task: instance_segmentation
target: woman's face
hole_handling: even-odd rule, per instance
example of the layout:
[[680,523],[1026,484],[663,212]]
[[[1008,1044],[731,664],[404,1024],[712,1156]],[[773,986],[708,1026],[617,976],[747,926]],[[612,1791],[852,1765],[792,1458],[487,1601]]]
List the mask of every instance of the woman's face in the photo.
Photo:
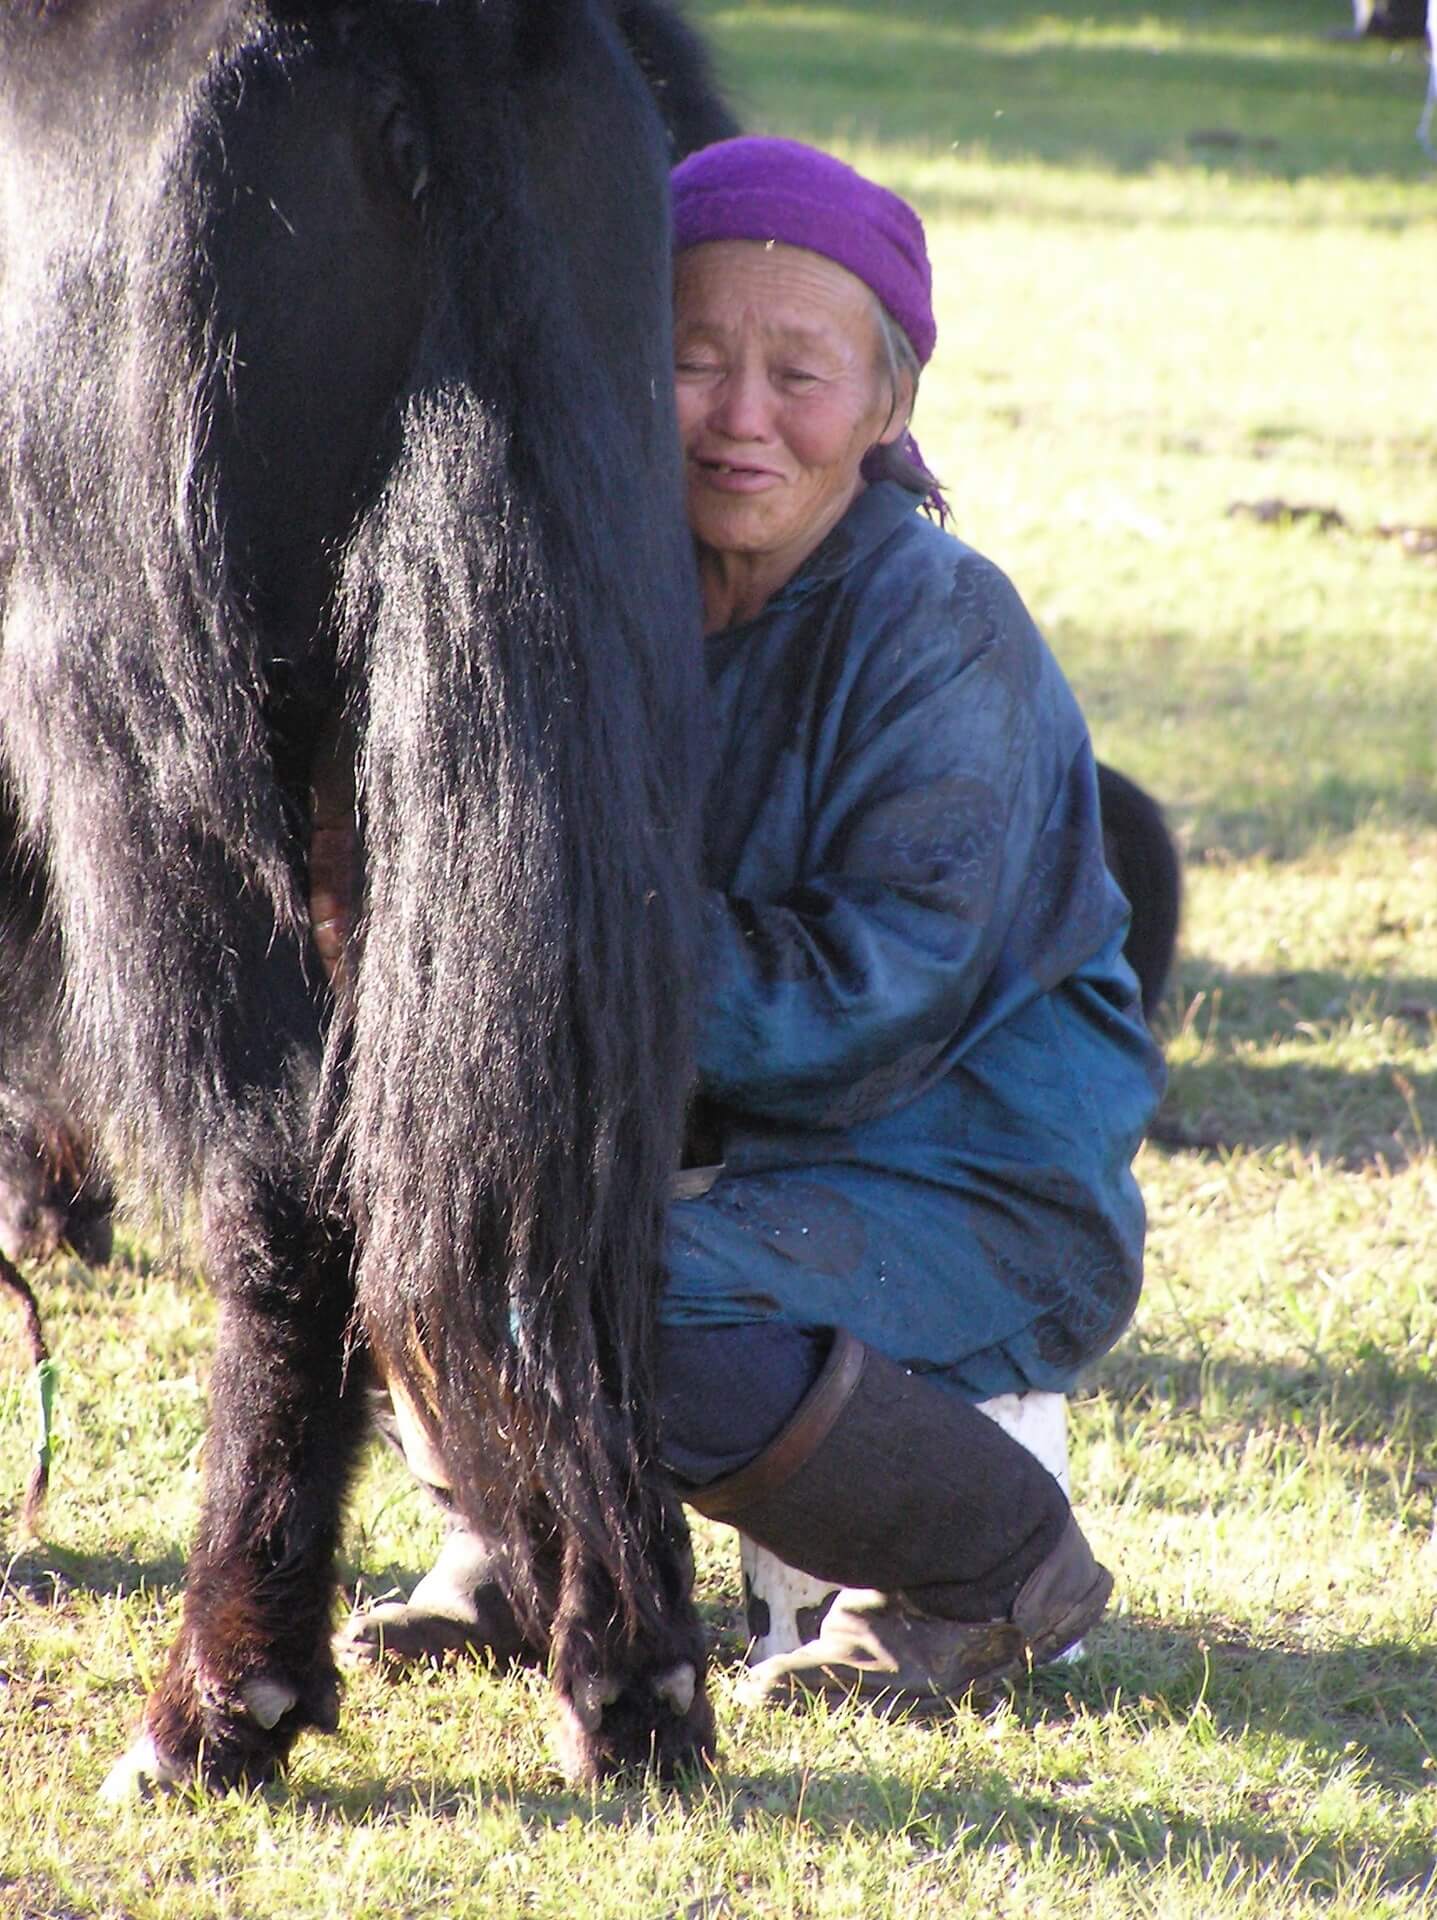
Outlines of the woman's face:
[[894,440],[904,430],[906,407],[896,406],[882,356],[876,303],[864,284],[832,260],[799,248],[745,241],[717,241],[686,250],[676,262],[676,389],[690,525],[699,543],[717,553],[753,556],[791,573],[839,519],[861,487],[860,462],[875,443]]

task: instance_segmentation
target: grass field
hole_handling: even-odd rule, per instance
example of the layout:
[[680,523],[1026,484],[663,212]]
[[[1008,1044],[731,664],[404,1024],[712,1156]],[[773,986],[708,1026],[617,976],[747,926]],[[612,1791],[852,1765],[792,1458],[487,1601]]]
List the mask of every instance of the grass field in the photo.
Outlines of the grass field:
[[[583,1920],[737,1920],[741,1917],[1437,1915],[1437,1150],[1437,557],[1411,529],[1437,528],[1437,176],[1413,142],[1425,72],[1416,50],[1331,43],[1346,0],[1192,0],[1185,6],[917,0],[821,5],[712,2],[700,8],[749,123],[830,143],[914,197],[928,221],[939,291],[940,350],[919,405],[924,451],[949,481],[961,532],[1017,578],[1085,701],[1100,752],[1165,798],[1189,860],[1184,952],[1164,1031],[1173,1073],[1161,1136],[1141,1160],[1151,1219],[1149,1282],[1135,1326],[1073,1404],[1074,1470],[1086,1527],[1121,1583],[1087,1660],[943,1728],[890,1725],[856,1712],[759,1718],[730,1699],[741,1648],[733,1536],[701,1535],[701,1595],[716,1634],[724,1755],[717,1782],[691,1794],[565,1791],[546,1756],[543,1692],[531,1681],[457,1668],[397,1687],[357,1680],[339,1740],[301,1744],[289,1789],[200,1810],[182,1799],[99,1823],[92,1800],[171,1632],[196,1488],[211,1310],[201,1285],[136,1249],[108,1276],[64,1268],[45,1287],[64,1383],[48,1539],[21,1545],[12,1523],[29,1431],[17,1349],[0,1354],[0,1479],[13,1551],[0,1604],[0,1917],[583,1916]],[[432,1524],[389,1463],[374,1460],[354,1510],[344,1577],[373,1591],[413,1580],[436,1542]],[[1267,500],[1334,509],[1342,521],[1235,511]]]

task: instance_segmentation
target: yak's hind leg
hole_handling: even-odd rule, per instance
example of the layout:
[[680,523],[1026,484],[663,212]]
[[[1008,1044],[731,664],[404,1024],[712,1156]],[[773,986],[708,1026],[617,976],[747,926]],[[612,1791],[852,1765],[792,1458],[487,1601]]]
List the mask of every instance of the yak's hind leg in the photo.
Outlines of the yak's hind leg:
[[647,1769],[668,1780],[715,1756],[715,1722],[705,1683],[707,1657],[703,1634],[690,1598],[693,1574],[687,1524],[675,1494],[650,1489],[649,1573],[661,1612],[637,1639],[625,1629],[612,1578],[576,1533],[568,1537],[563,1549],[549,1665],[558,1703],[557,1741],[560,1763],[570,1779],[586,1783]]
[[[541,1487],[533,1448],[517,1444],[520,1433],[535,1434],[527,1414],[509,1400],[500,1374],[471,1346],[466,1352],[464,1399],[488,1410],[489,1431],[481,1448],[460,1453],[465,1467],[454,1473],[439,1442],[458,1364],[426,1361],[404,1381],[380,1326],[378,1369],[389,1385],[380,1431],[402,1450],[411,1470],[453,1517],[453,1530],[437,1564],[405,1606],[381,1608],[353,1619],[335,1647],[348,1662],[387,1658],[386,1630],[394,1629],[397,1665],[472,1650],[497,1662],[545,1663],[555,1692],[557,1757],[569,1779],[588,1783],[648,1769],[670,1779],[715,1756],[715,1721],[706,1691],[707,1643],[692,1600],[693,1563],[685,1511],[660,1467],[624,1475],[629,1497],[607,1531],[563,1521]],[[642,1585],[631,1558],[641,1555]],[[432,1391],[414,1391],[422,1376]],[[552,1453],[541,1437],[536,1452]]]
[[351,1251],[251,1166],[207,1183],[203,1205],[208,1274],[221,1299],[219,1336],[212,1374],[202,1510],[188,1566],[182,1628],[147,1707],[142,1737],[109,1776],[105,1796],[118,1799],[146,1786],[199,1778],[212,1789],[263,1782],[279,1770],[297,1734],[307,1726],[331,1732],[337,1724],[338,1684],[329,1644],[340,1503],[365,1426],[365,1359],[346,1346],[352,1302]]
[[640,1643],[624,1630],[613,1575],[573,1532],[566,1543],[552,1509],[539,1500],[514,1504],[492,1485],[480,1507],[508,1510],[507,1540],[486,1509],[483,1521],[459,1518],[458,1506],[477,1511],[472,1483],[457,1497],[438,1451],[404,1401],[384,1393],[374,1424],[404,1456],[412,1473],[449,1515],[452,1526],[438,1560],[405,1603],[385,1603],[354,1616],[334,1642],[338,1659],[347,1664],[383,1663],[390,1669],[474,1653],[498,1665],[546,1663],[556,1688],[558,1757],[568,1777],[588,1782],[650,1765],[668,1778],[714,1753],[714,1719],[703,1687],[705,1643],[690,1602],[693,1573],[686,1520],[676,1498],[661,1496],[651,1503],[661,1534],[650,1552],[661,1597],[657,1619]]

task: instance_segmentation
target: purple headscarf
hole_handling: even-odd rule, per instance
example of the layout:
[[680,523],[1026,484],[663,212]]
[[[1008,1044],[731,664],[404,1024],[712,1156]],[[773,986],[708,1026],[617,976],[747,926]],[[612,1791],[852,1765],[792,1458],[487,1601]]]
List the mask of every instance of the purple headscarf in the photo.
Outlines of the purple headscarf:
[[[671,174],[674,253],[713,241],[739,239],[795,246],[830,258],[866,284],[905,333],[921,367],[929,361],[936,341],[931,272],[921,219],[905,201],[832,156],[790,139],[741,135],[690,154]],[[935,481],[925,501],[944,520],[946,504]],[[910,433],[904,447],[912,462],[932,480]],[[877,477],[872,453],[865,463],[866,476]]]
[[905,201],[830,155],[789,139],[744,136],[717,143],[688,156],[672,173],[674,252],[711,241],[733,239],[777,242],[803,248],[834,260],[869,286],[907,335],[921,366],[931,357],[937,333],[931,302],[931,273],[921,221]]

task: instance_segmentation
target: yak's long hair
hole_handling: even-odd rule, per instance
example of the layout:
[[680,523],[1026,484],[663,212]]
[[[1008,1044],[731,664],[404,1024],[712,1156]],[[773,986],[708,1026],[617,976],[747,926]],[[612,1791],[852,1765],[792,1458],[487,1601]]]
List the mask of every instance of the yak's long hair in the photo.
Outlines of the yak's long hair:
[[[676,1526],[670,1495],[655,1489],[650,1375],[661,1239],[688,1078],[696,810],[702,779],[697,624],[672,418],[663,150],[653,109],[596,0],[223,9],[234,17],[193,72],[122,100],[132,169],[118,177],[42,163],[44,91],[0,88],[0,137],[28,121],[20,229],[50,238],[5,260],[0,325],[0,751],[48,884],[64,965],[69,1054],[112,1144],[170,1194],[238,1165],[279,1189],[343,1199],[357,1233],[357,1295],[364,1334],[434,1425],[462,1505],[491,1531],[546,1510],[599,1556],[635,1634],[663,1607],[642,1567],[650,1530]],[[242,211],[216,216],[217,188],[257,101],[299,98],[340,40],[402,114],[423,313],[399,380],[366,424],[349,517],[326,529],[327,599],[315,606],[266,573],[240,482],[244,383]],[[302,786],[317,711],[342,700],[352,721],[367,879],[340,1015],[329,1022],[306,949]],[[515,1590],[532,1615],[535,1570],[520,1539]],[[53,270],[56,235],[66,271],[41,299],[28,279]]]
[[[449,246],[403,405],[402,453],[351,545],[343,575],[344,632],[351,683],[365,690],[359,784],[368,880],[355,981],[345,1149],[353,1211],[360,1224],[359,1303],[366,1328],[418,1403],[433,1407],[453,1482],[487,1528],[523,1542],[505,1509],[534,1487],[597,1548],[626,1604],[640,1602],[642,1538],[622,1521],[653,1458],[651,1357],[660,1242],[689,1072],[684,1002],[690,961],[699,696],[665,359],[653,340],[614,341],[602,362],[574,320],[571,271],[523,165],[518,96],[490,99],[484,145],[457,136],[469,114],[434,129]],[[665,249],[627,246],[618,230],[599,246],[622,261],[641,312],[666,307]],[[524,1471],[500,1482],[493,1473],[496,1425]],[[666,223],[661,194],[637,213],[651,231]],[[482,206],[504,211],[483,225],[464,214]]]

